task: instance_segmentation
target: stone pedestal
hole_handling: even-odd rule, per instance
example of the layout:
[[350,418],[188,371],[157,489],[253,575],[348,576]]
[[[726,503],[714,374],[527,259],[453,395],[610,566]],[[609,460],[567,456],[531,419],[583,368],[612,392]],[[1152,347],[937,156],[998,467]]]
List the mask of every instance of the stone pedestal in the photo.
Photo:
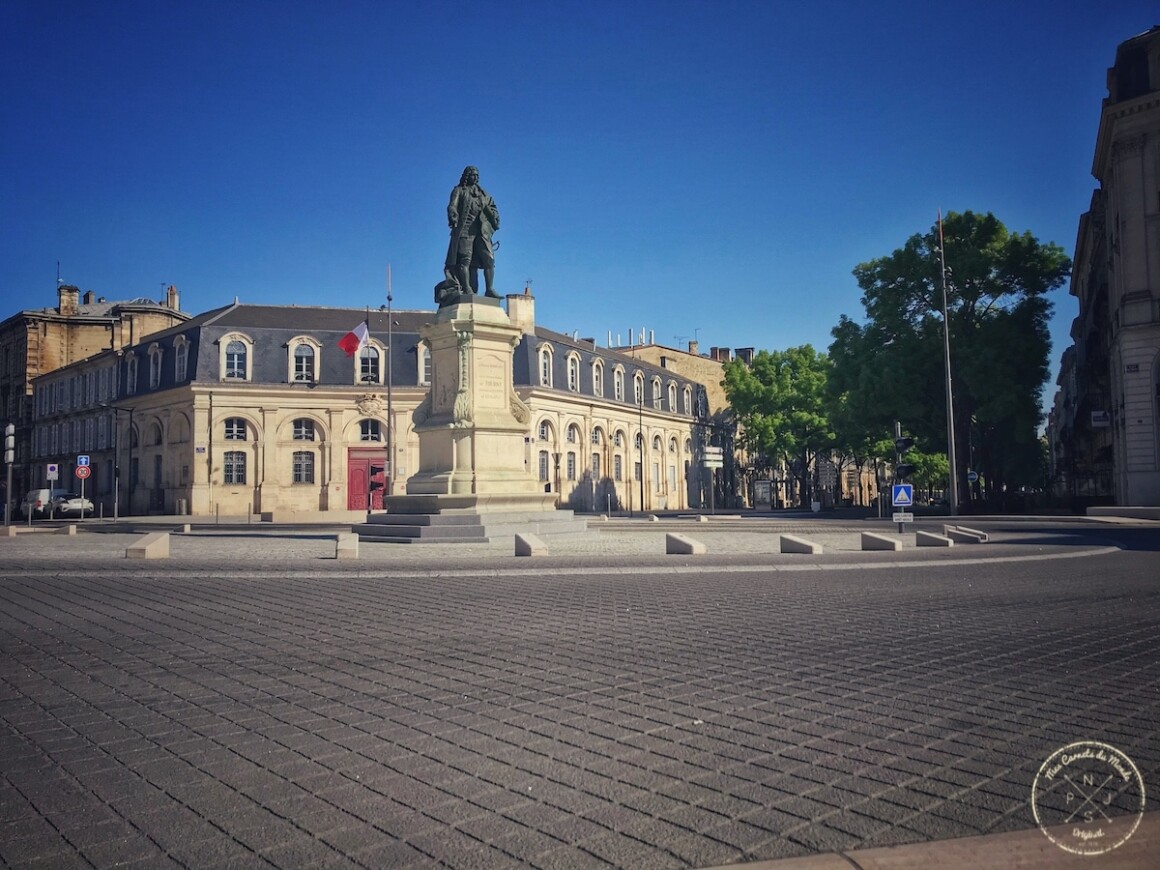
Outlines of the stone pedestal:
[[545,492],[526,466],[524,440],[529,430],[530,411],[514,391],[512,373],[513,349],[521,338],[521,331],[512,325],[498,300],[467,294],[441,304],[434,321],[420,331],[431,350],[431,391],[415,413],[415,431],[419,440],[419,470],[406,481],[406,494],[385,499],[388,514],[486,514],[518,512],[529,515],[554,510],[555,495]]

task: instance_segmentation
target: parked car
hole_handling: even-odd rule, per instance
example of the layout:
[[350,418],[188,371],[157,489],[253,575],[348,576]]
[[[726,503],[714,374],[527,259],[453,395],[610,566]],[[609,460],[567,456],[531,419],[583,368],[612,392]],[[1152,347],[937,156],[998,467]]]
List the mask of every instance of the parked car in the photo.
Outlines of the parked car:
[[52,512],[55,516],[66,517],[81,517],[85,515],[91,516],[94,512],[94,503],[87,498],[83,498],[76,493],[66,492],[53,497],[51,504]]
[[19,507],[19,513],[22,518],[42,518],[48,516],[54,500],[68,491],[59,489],[38,488],[29,491],[25,496]]

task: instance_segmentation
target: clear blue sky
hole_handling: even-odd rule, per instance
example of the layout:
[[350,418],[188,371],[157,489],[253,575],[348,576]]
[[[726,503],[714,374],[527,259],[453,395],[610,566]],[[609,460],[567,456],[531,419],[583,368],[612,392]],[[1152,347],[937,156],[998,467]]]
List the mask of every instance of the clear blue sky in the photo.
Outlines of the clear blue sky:
[[[1118,43],[1160,22],[1156,0],[1005,2],[421,2],[226,0],[0,0],[0,315],[55,304],[57,260],[64,280],[110,298],[161,297],[163,284],[177,284],[185,310],[198,312],[230,302],[377,306],[385,302],[385,271],[391,263],[396,308],[430,308],[446,248],[445,200],[466,164],[475,164],[501,212],[497,280],[501,292],[519,292],[530,277],[540,324],[625,343],[631,330],[650,329],[659,343],[782,348],[809,342],[824,350],[840,314],[862,315],[853,266],[890,252],[934,223],[937,209],[992,211],[1010,227],[1073,250],[1078,222],[1096,183],[1089,173],[1106,74]],[[1055,294],[1053,369],[1059,362],[1077,306],[1064,289]]]

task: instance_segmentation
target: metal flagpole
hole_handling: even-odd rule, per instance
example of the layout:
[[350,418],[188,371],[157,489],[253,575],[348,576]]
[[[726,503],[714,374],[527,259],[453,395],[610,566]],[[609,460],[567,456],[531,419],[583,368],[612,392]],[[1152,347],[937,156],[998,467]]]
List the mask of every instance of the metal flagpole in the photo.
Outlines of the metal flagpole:
[[938,214],[939,248],[942,295],[942,307],[944,318],[944,358],[948,439],[949,481],[949,491],[948,503],[951,516],[958,516],[957,470],[956,465],[955,438],[950,353],[949,324],[946,272],[942,218],[940,207]]

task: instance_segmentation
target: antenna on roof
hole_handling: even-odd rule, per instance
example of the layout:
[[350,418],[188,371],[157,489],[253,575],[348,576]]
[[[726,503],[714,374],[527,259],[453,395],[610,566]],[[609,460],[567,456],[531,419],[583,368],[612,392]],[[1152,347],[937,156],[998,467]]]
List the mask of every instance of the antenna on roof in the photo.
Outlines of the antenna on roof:
[[63,282],[60,273],[60,262],[61,261],[57,260],[57,270],[56,281],[58,288]]

